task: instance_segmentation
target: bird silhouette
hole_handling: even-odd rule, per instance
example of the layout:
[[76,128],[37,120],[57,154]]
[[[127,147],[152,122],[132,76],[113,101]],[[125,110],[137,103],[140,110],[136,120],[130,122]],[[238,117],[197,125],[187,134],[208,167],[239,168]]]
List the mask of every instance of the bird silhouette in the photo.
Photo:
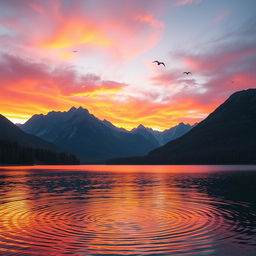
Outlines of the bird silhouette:
[[184,72],[182,73],[188,75],[191,74],[192,76],[192,73],[190,72]]
[[79,52],[76,50],[71,51],[74,53]]
[[161,63],[164,67],[165,66],[164,62],[154,61],[151,63],[157,63],[157,65],[161,65]]

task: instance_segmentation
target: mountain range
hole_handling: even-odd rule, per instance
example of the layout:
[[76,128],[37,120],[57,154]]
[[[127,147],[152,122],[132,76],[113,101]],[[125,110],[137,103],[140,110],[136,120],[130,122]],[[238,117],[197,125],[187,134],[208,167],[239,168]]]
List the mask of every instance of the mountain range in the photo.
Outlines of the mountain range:
[[[154,141],[157,147],[161,146],[183,135],[193,128],[193,127],[197,125],[197,123],[195,123],[194,125],[186,124],[185,124],[182,122],[177,125],[169,129],[162,131],[153,130],[152,128],[147,128],[142,125],[140,125],[136,128],[132,129],[131,132],[134,133],[140,134],[145,137],[149,138],[153,141]],[[153,136],[153,138],[150,137]]]
[[32,116],[25,124],[17,126],[0,114],[0,162],[9,163],[11,158],[16,163],[23,163],[26,157],[26,163],[79,163],[74,154],[84,162],[123,164],[235,164],[256,163],[256,89],[250,89],[234,93],[221,105],[203,121],[192,126],[183,123],[162,132],[140,125],[130,131],[115,126],[107,120],[100,120],[85,109],[72,107],[69,111],[61,112],[52,111],[45,115],[41,114]]
[[108,163],[115,164],[250,164],[256,164],[256,89],[249,89],[234,93],[221,105],[205,119],[184,135],[150,152],[146,155],[142,157],[115,159],[108,161]]
[[25,124],[18,126],[25,132],[31,134],[54,144],[76,155],[84,161],[89,162],[97,161],[97,162],[116,157],[142,156],[146,154],[150,151],[168,142],[169,141],[182,135],[189,131],[193,127],[188,124],[187,125],[182,123],[168,130],[161,132],[140,125],[136,128],[130,131],[115,126],[110,122],[106,120],[101,120],[91,114],[85,109],[81,107],[77,108],[73,107],[69,111],[63,112],[58,112],[54,111],[50,112],[46,115],[41,114],[32,116]]
[[51,143],[37,137],[33,135],[28,134],[24,132],[19,128],[2,115],[0,115],[0,164],[33,164],[37,163],[44,164],[75,164],[79,163],[78,159],[75,156],[63,151],[62,149],[55,145]]

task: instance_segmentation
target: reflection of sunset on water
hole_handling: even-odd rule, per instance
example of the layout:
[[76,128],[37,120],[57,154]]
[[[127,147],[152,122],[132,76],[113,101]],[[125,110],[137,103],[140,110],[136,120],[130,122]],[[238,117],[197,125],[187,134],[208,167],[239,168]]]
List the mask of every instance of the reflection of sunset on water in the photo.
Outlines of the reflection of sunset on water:
[[[232,252],[238,248],[235,241],[241,239],[247,239],[248,246],[256,241],[246,233],[246,227],[238,223],[236,218],[239,214],[228,201],[210,196],[203,184],[211,178],[210,170],[217,168],[208,166],[197,167],[199,171],[195,173],[178,173],[182,166],[133,166],[117,166],[107,173],[108,166],[66,166],[64,171],[63,167],[49,166],[44,169],[40,167],[9,167],[1,170],[0,183],[1,192],[0,207],[0,255],[23,255],[25,249],[27,255],[53,255],[57,256],[65,254],[78,255],[149,255],[156,253],[160,255],[192,255],[199,250],[204,253],[210,255],[216,251],[231,250],[230,244],[232,244]],[[233,202],[233,205],[243,206]],[[248,218],[247,225],[251,224]],[[125,172],[120,172],[121,167]]]
[[54,170],[68,171],[72,170],[73,171],[86,171],[91,172],[89,171],[98,172],[119,172],[123,173],[127,172],[131,173],[135,172],[136,173],[152,173],[156,174],[167,173],[202,173],[224,171],[238,171],[246,169],[247,170],[255,170],[255,165],[246,165],[246,167],[242,165],[235,166],[233,165],[211,165],[213,166],[205,165],[76,165],[72,166],[68,165],[56,165],[58,166],[50,165],[51,166],[44,165],[40,166],[39,164],[34,166],[0,166],[0,170],[12,170],[13,175],[13,170],[17,170],[19,174],[23,170],[40,170],[44,172]]

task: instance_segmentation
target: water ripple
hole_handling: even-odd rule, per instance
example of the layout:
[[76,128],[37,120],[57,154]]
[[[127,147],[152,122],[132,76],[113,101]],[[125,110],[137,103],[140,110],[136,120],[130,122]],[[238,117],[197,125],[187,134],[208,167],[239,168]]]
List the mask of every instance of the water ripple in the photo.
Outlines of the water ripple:
[[[97,176],[72,175],[73,179],[68,174],[56,178],[44,176],[44,180],[38,175],[27,177],[13,188],[3,187],[0,208],[0,255],[159,255],[255,255],[256,241],[255,208],[251,207],[251,202],[238,202],[217,197],[212,197],[193,186],[187,186],[183,190],[176,178],[166,177],[152,176],[148,177],[142,176],[121,175]],[[58,184],[66,193],[59,193],[58,187],[53,184]],[[224,254],[228,251],[233,254]],[[183,183],[185,179],[179,178]],[[189,182],[194,182],[192,177]]]

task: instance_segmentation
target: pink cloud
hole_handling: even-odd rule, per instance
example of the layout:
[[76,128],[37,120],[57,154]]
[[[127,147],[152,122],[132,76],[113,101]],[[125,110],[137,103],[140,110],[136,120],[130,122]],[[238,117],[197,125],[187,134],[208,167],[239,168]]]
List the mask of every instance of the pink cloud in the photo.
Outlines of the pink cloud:
[[90,74],[80,75],[70,67],[64,67],[52,68],[45,64],[41,63],[35,63],[34,61],[21,59],[21,58],[9,55],[5,55],[1,57],[0,64],[0,79],[2,85],[0,89],[1,90],[16,92],[33,95],[42,93],[43,94],[47,93],[61,96],[71,96],[84,93],[98,93],[121,90],[126,84],[113,81],[102,80],[98,75]]
[[[154,84],[163,89],[169,88],[169,102],[178,106],[181,104],[189,103],[192,110],[201,111],[201,113],[208,113],[212,111],[230,95],[236,91],[251,88],[255,88],[256,82],[256,77],[254,69],[256,62],[256,48],[254,44],[243,45],[235,44],[229,44],[231,45],[219,47],[215,52],[201,52],[200,54],[194,55],[186,52],[173,54],[170,56],[172,60],[183,60],[183,65],[180,66],[180,69],[174,70],[167,70],[161,74],[151,78]],[[182,72],[186,70],[192,72],[192,75],[188,76],[184,76]]]
[[183,57],[184,63],[186,67],[195,71],[206,74],[213,73],[218,70],[219,71],[222,69],[228,69],[233,66],[238,64],[239,63],[246,63],[245,59],[250,57],[256,54],[256,47],[253,45],[245,47],[234,47],[234,49],[232,49],[232,47],[225,49],[227,51],[221,50],[223,51],[216,52],[213,54],[190,55],[186,55],[186,53]]
[[[10,46],[14,48],[21,47],[31,47],[40,51],[45,51],[55,49],[68,49],[76,47],[83,51],[87,51],[98,47],[115,58],[128,59],[136,56],[154,47],[161,38],[164,29],[164,25],[159,19],[159,13],[157,5],[154,1],[123,1],[120,4],[112,0],[107,1],[100,4],[95,1],[89,5],[84,1],[51,1],[47,0],[38,2],[25,0],[18,1],[13,0],[4,2],[1,8],[10,14],[7,16],[0,15],[0,23],[7,29],[15,33],[15,37]],[[1,45],[5,44],[2,40]]]
[[177,6],[181,6],[194,3],[199,3],[203,0],[178,0],[175,5]]
[[229,11],[224,11],[220,13],[214,18],[213,22],[216,24],[220,23],[222,21],[226,18],[231,15],[231,12]]
[[151,80],[154,84],[158,85],[160,84],[162,85],[166,85],[168,86],[172,84],[176,85],[175,84],[177,83],[178,79],[181,75],[182,74],[181,71],[176,71],[170,70],[166,72],[157,76],[152,77]]

